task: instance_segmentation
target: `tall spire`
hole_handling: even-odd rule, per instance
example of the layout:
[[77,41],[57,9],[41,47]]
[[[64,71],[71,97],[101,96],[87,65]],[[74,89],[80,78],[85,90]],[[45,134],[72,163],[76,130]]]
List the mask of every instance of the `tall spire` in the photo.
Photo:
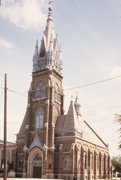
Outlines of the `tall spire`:
[[[41,41],[41,44],[40,49],[38,53],[39,55],[38,59],[36,63],[36,68],[32,68],[34,73],[45,69],[53,70],[57,72],[58,74],[62,76],[62,63],[61,50],[60,46],[58,42],[58,38],[55,32],[54,24],[52,16],[52,5],[53,1],[49,0],[48,5],[49,3],[48,14],[48,15],[46,27],[44,32],[43,33],[43,37]],[[34,67],[34,65],[32,66]]]

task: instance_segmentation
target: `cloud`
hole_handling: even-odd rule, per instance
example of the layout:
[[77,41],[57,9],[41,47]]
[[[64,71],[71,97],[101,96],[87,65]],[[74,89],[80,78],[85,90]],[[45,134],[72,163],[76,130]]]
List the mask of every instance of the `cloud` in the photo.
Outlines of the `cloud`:
[[114,76],[121,75],[121,66],[117,66],[113,68],[111,72],[111,76],[113,77]]
[[12,43],[2,38],[0,38],[0,46],[5,48],[10,49],[14,47]]
[[1,8],[1,15],[3,19],[7,19],[13,23],[13,24],[22,28],[26,29],[30,28],[39,29],[40,26],[44,24],[45,20],[45,16],[46,17],[43,11],[45,7],[45,4],[47,7],[47,0],[13,0],[5,0],[7,1],[3,1]]

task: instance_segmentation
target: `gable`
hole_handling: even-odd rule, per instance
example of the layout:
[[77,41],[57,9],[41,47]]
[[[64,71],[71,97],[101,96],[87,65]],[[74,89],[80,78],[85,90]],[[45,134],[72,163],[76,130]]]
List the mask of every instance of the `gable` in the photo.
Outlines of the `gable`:
[[83,134],[82,139],[91,143],[99,146],[105,148],[107,148],[107,145],[106,144],[99,136],[90,126],[86,121],[83,121],[83,123],[81,123],[83,127],[82,126],[83,132]]

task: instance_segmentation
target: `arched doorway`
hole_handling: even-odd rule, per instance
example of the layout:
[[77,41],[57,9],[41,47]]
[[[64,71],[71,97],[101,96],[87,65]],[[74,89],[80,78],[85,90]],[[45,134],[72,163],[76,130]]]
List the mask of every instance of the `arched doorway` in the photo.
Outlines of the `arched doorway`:
[[32,149],[29,154],[28,161],[28,168],[27,177],[34,178],[40,178],[42,177],[43,167],[43,155],[41,149],[37,147],[36,147]]
[[42,159],[40,155],[40,154],[37,153],[34,158],[33,163],[33,178],[41,178],[42,176]]

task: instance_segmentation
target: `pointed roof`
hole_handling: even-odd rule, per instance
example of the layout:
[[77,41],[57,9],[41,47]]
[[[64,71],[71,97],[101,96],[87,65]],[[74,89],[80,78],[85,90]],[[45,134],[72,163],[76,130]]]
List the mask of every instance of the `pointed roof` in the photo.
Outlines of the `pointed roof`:
[[82,131],[80,126],[79,125],[79,119],[77,115],[73,101],[71,101],[70,104],[69,109],[67,115],[64,120],[63,123],[62,128],[61,126],[62,130],[66,131],[70,130],[68,131],[76,131],[81,132]]
[[[58,42],[58,38],[55,32],[54,24],[52,16],[52,9],[50,6],[49,9],[47,21],[46,27],[44,33],[43,31],[43,36],[41,42],[40,49],[38,53],[39,54],[38,58],[37,56],[36,65],[33,65],[33,71],[34,73],[45,69],[55,70],[58,74],[62,76],[62,67],[61,50]],[[35,60],[33,60],[33,64],[35,64]]]
[[39,138],[37,134],[36,135],[33,140],[29,148],[29,150],[30,152],[32,148],[33,149],[35,147],[43,148],[41,147],[43,147],[41,139]]
[[35,51],[33,58],[33,61],[36,61],[38,57],[38,40],[36,40]]
[[48,50],[50,43],[50,42],[53,38],[53,40],[56,38],[54,24],[52,16],[52,12],[50,10],[48,14],[47,24],[44,32],[44,36],[46,40],[46,50]]

